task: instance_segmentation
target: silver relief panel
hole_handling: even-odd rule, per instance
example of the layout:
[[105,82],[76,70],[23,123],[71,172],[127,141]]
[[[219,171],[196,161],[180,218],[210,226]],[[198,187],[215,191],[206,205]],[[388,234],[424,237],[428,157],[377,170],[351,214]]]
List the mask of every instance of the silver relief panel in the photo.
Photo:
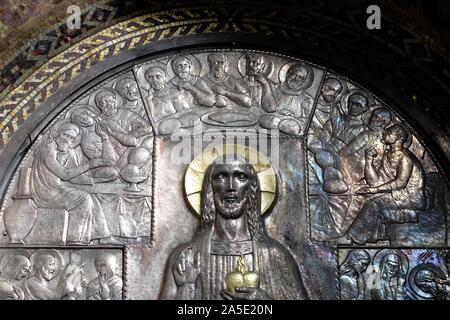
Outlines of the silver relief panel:
[[210,53],[194,54],[166,57],[136,66],[135,70],[141,91],[156,131],[159,135],[168,135],[178,132],[190,134],[194,133],[195,124],[200,124],[205,128],[225,129],[230,128],[255,128],[276,129],[283,133],[297,137],[304,135],[324,71],[301,61],[294,61],[282,57],[251,52],[232,51],[228,52],[215,51]]
[[312,240],[340,244],[423,245],[446,245],[446,192],[444,183],[426,150],[417,139],[408,125],[399,119],[391,109],[384,105],[368,92],[360,89],[350,82],[333,74],[328,74],[323,84],[308,136],[309,190]]
[[118,249],[9,249],[2,248],[0,252],[0,298],[6,300],[121,300],[123,296],[123,285],[122,250]]
[[439,249],[421,249],[413,248],[409,249],[383,248],[359,248],[351,249],[345,248],[338,251],[339,266],[337,286],[341,300],[448,300],[450,267],[450,251]]
[[37,139],[25,157],[10,188],[12,192],[10,198],[5,200],[2,212],[6,237],[2,239],[4,243],[75,245],[118,244],[137,242],[150,242],[152,201],[151,197],[153,133],[140,97],[137,85],[131,72],[127,72],[111,79],[91,90],[65,109]]
[[[14,174],[1,207],[2,230],[0,271],[5,299],[407,299],[449,299],[448,232],[449,195],[444,179],[426,148],[410,126],[378,98],[344,77],[305,61],[266,52],[235,50],[203,50],[151,58],[105,80],[68,105],[37,138]],[[251,155],[254,151],[265,160],[253,161]],[[73,283],[64,283],[67,274],[72,274]],[[35,249],[35,245],[44,245],[53,249]],[[232,145],[226,153],[220,148]],[[255,136],[258,144],[250,145]]]

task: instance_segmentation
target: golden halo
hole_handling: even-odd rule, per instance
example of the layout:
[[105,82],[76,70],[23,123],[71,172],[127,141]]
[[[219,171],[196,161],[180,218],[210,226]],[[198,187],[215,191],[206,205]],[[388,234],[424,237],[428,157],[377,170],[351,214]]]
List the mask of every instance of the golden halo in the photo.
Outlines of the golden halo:
[[184,187],[188,202],[197,215],[201,216],[201,194],[204,176],[207,169],[210,164],[215,161],[218,157],[231,154],[235,154],[244,158],[252,164],[256,172],[261,188],[261,214],[266,213],[273,203],[276,196],[277,183],[275,173],[268,159],[261,153],[251,148],[237,144],[222,144],[208,147],[202,152],[196,156],[190,164],[185,175]]

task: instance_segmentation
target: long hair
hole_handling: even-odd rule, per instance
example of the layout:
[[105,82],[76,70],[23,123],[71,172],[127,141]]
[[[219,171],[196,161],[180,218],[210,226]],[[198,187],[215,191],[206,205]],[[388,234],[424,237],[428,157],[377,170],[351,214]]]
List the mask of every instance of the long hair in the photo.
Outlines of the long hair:
[[408,269],[408,265],[404,265],[404,263],[399,255],[400,254],[390,253],[384,255],[380,263],[381,268],[380,269],[380,277],[381,277],[387,272],[386,265],[390,257],[395,256],[396,259],[399,264],[399,268],[398,273],[394,276],[396,277],[405,279]]
[[[251,173],[250,180],[250,185],[245,212],[247,219],[248,227],[252,238],[259,242],[266,240],[266,235],[261,215],[261,190],[258,178],[253,166],[245,159],[241,157],[237,157],[237,160],[242,161],[242,163],[248,167]],[[221,158],[219,157],[208,167],[205,173],[203,181],[201,197],[201,215],[200,232],[205,230],[214,223],[216,215],[216,208],[214,202],[214,198],[212,186],[212,174],[216,165]]]
[[343,264],[341,265],[340,270],[340,274],[342,275],[350,273],[354,271],[353,268],[354,266],[358,261],[363,259],[370,260],[370,255],[366,250],[362,249],[352,249],[348,254]]
[[6,254],[1,258],[0,263],[0,273],[2,277],[10,281],[16,281],[16,277],[21,271],[21,269],[25,267],[29,268],[31,263],[27,257],[23,255],[14,253],[15,252],[11,252]]

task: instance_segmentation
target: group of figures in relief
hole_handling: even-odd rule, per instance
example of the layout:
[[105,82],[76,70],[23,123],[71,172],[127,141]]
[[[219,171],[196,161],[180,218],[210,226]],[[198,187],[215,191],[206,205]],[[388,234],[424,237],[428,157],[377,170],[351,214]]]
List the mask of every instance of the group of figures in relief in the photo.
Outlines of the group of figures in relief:
[[[123,283],[119,260],[116,254],[109,252],[99,252],[93,257],[84,257],[82,253],[70,252],[70,261],[66,262],[61,252],[51,249],[39,249],[33,252],[20,249],[13,249],[1,256],[0,265],[0,299],[9,300],[121,300]],[[92,269],[90,278],[85,278],[85,272],[88,268]]]
[[[279,84],[269,78],[270,74],[275,72],[275,66],[268,56],[257,53],[247,53],[241,56],[237,63],[241,78],[237,77],[230,72],[230,61],[226,54],[218,52],[207,55],[209,70],[203,76],[201,62],[193,55],[175,57],[166,64],[157,62],[143,68],[141,81],[145,81],[147,85],[142,86],[148,108],[159,134],[166,135],[181,130],[193,127],[197,123],[202,122],[209,125],[223,127],[245,127],[257,124],[266,129],[277,129],[287,134],[299,135],[303,133],[313,106],[314,99],[306,90],[311,86],[314,80],[314,73],[312,68],[303,62],[291,62],[286,64],[279,69]],[[174,74],[169,80],[169,74]]]
[[353,249],[346,252],[345,260],[339,265],[339,280],[340,298],[344,300],[450,300],[450,250],[421,249],[380,249]]
[[[349,89],[346,81],[329,75],[324,81],[308,134],[308,141],[310,176],[310,210],[312,214],[313,238],[331,243],[363,245],[387,240],[391,244],[401,238],[398,234],[399,226],[415,224],[418,229],[421,215],[427,218],[431,228],[441,224],[441,234],[430,238],[436,244],[442,244],[445,237],[445,208],[441,208],[441,212],[427,212],[427,197],[436,190],[426,190],[426,174],[420,159],[425,153],[423,148],[416,143],[410,130],[396,118],[392,112],[384,106],[376,104],[373,97],[367,92],[359,89]],[[425,230],[417,230],[417,240],[426,240]]]
[[[150,237],[150,218],[151,210],[150,189],[152,164],[153,138],[151,126],[144,114],[145,110],[139,96],[137,84],[131,76],[123,76],[116,81],[113,87],[105,87],[93,93],[85,104],[76,104],[65,113],[64,119],[58,120],[37,144],[30,168],[23,168],[18,188],[22,193],[15,197],[16,206],[21,206],[22,199],[27,196],[32,199],[33,206],[29,206],[29,210],[35,213],[36,224],[32,218],[29,222],[24,222],[23,231],[15,229],[18,210],[14,205],[5,213],[5,223],[11,242],[44,243],[46,239],[40,239],[44,231],[38,229],[40,224],[46,228],[50,227],[46,219],[55,219],[56,214],[68,213],[66,230],[61,230],[64,222],[56,233],[66,233],[60,237],[65,244],[92,244],[97,243],[120,244],[123,239],[134,239],[138,241]],[[146,190],[137,184],[147,181]],[[12,222],[12,227],[8,226],[8,221]]]
[[[4,214],[5,227],[11,243],[29,244],[100,245],[148,244],[151,240],[152,198],[152,176],[154,137],[183,132],[192,136],[192,128],[201,123],[221,130],[253,127],[279,130],[283,138],[295,136],[307,149],[306,163],[296,169],[305,176],[309,209],[286,208],[309,216],[312,241],[334,250],[339,245],[346,245],[347,249],[337,248],[338,253],[346,256],[337,264],[340,299],[450,299],[449,251],[416,249],[427,245],[446,245],[445,208],[432,207],[430,200],[438,194],[427,183],[431,173],[439,174],[433,165],[424,166],[426,151],[407,126],[369,93],[356,87],[346,80],[300,61],[288,61],[268,54],[213,51],[159,59],[134,67],[135,78],[129,73],[120,75],[71,106],[41,135],[24,161],[16,180],[16,192]],[[171,244],[159,297],[167,299],[307,299],[311,296],[293,250],[270,236],[261,209],[261,187],[255,167],[247,158],[228,156],[224,164],[219,158],[209,164],[202,180],[201,211],[198,230],[188,242]],[[12,248],[0,261],[0,295],[6,299],[120,299],[122,295],[122,277],[117,272],[117,257],[108,253],[83,259],[74,252],[67,263],[56,250],[36,250],[31,253]],[[84,271],[88,266],[96,270],[97,277],[84,278]],[[386,248],[396,244],[416,250]],[[370,243],[378,243],[378,249],[363,248]],[[270,210],[282,210],[274,204]],[[58,241],[49,240],[56,233]],[[202,67],[199,57],[208,64]]]

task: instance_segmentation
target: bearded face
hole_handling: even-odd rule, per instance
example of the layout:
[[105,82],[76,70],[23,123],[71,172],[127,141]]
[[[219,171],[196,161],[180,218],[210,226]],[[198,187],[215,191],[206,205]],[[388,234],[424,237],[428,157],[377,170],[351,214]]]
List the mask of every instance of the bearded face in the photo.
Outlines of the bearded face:
[[31,266],[30,260],[26,259],[25,261],[20,265],[19,266],[18,270],[15,276],[15,280],[19,281],[20,280],[27,277],[30,272]]
[[51,281],[55,276],[56,271],[57,267],[56,259],[50,256],[49,256],[45,263],[42,265],[40,270],[43,278],[48,281]]
[[386,263],[385,264],[385,271],[388,276],[393,277],[397,275],[400,270],[400,259],[395,255],[390,255],[387,259]]
[[223,58],[222,60],[218,59],[212,59],[214,60],[210,61],[210,66],[212,74],[215,78],[221,79],[225,77],[227,70],[227,63]]
[[307,72],[305,69],[297,67],[293,67],[288,70],[286,77],[286,84],[287,88],[294,90],[300,90],[307,76]]
[[247,56],[246,67],[246,74],[250,76],[255,76],[263,73],[265,66],[264,58],[261,56],[249,56],[248,58]]
[[324,83],[321,92],[321,94],[325,102],[330,103],[335,101],[337,96],[341,92],[342,88],[342,86],[337,82],[330,80],[326,79]]
[[421,288],[424,292],[431,294],[433,296],[437,296],[438,291],[438,287],[434,280],[435,277],[431,271],[427,270],[423,270],[418,272],[415,278],[416,283],[420,289]]
[[68,149],[72,148],[77,136],[77,133],[73,130],[66,130],[68,131],[64,131],[59,134],[55,141],[57,146],[57,149],[62,152],[66,152]]
[[190,78],[191,74],[191,69],[192,67],[191,62],[185,59],[180,59],[180,60],[176,62],[174,71],[182,80],[186,80]]
[[138,89],[136,83],[133,81],[127,81],[120,86],[119,91],[119,92],[123,98],[130,101],[134,101],[138,99]]
[[241,164],[236,161],[232,164],[220,164],[216,165],[212,173],[212,184],[214,204],[218,213],[225,219],[236,219],[242,216],[245,212],[247,205],[252,173],[246,165]]
[[117,112],[117,100],[115,96],[113,95],[104,95],[98,102],[98,106],[103,114],[107,116],[115,115]]

